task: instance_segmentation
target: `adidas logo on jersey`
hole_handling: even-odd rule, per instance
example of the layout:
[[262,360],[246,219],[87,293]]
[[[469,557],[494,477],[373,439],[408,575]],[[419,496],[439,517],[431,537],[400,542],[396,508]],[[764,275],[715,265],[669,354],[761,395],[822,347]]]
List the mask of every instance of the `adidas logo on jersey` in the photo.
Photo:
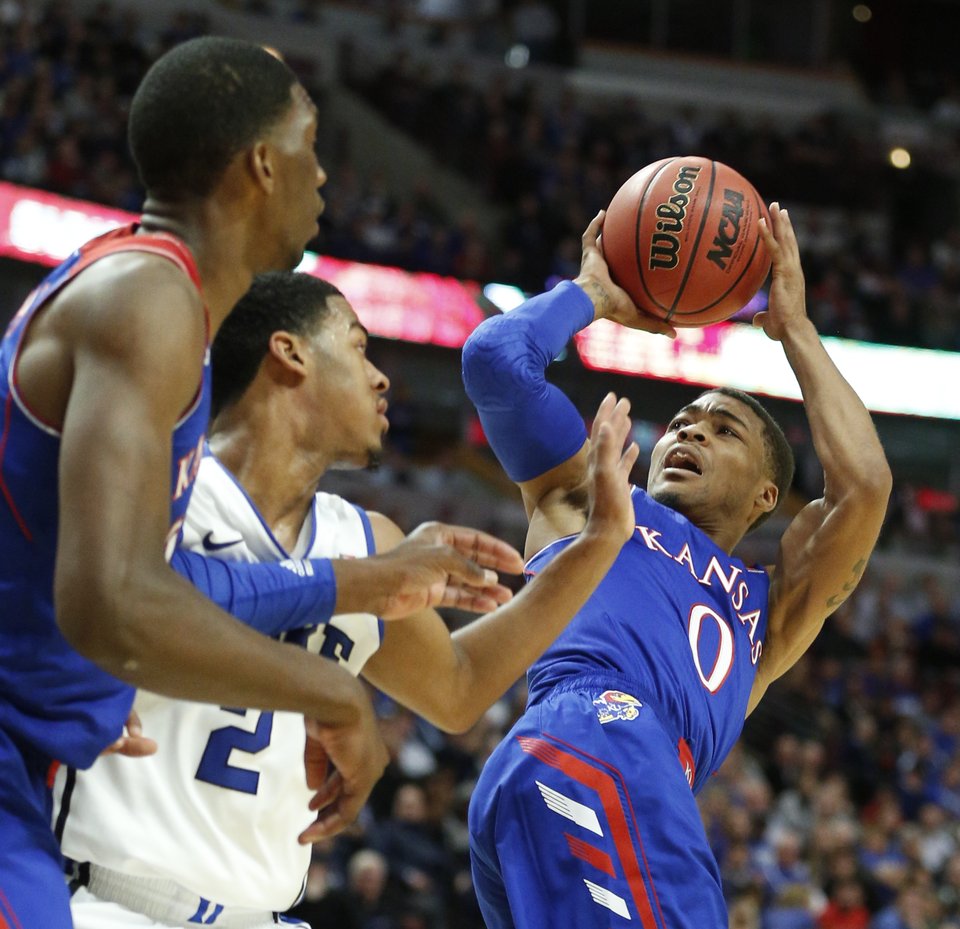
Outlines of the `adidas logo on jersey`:
[[301,560],[287,559],[279,562],[279,565],[297,575],[301,577],[311,577],[315,574],[312,565],[309,561]]

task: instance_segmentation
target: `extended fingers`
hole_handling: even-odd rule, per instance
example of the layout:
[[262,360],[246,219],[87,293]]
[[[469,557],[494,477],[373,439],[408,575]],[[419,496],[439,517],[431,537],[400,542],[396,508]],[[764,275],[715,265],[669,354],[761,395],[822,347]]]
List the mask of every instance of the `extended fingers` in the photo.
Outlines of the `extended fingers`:
[[127,735],[120,738],[100,754],[117,754],[129,757],[145,757],[155,754],[159,748],[156,741],[149,737]]
[[631,442],[623,452],[619,465],[620,474],[624,479],[628,478],[639,456],[639,447],[636,442]]
[[618,398],[611,392],[606,395],[601,403],[593,423],[592,440],[600,446],[598,453],[602,450],[611,459],[621,451],[632,426],[629,416],[631,405],[627,398]]
[[481,566],[511,573],[522,573],[524,563],[520,554],[515,548],[487,533],[461,526],[445,526],[444,541],[462,555]]
[[454,583],[448,583],[442,587],[437,605],[451,607],[472,612],[481,613],[490,612],[511,599],[513,595],[512,591],[503,585],[495,583],[479,586],[458,585]]
[[596,248],[601,231],[605,215],[605,211],[601,210],[589,223],[581,238],[582,248],[584,252],[591,248]]
[[100,754],[118,754],[130,757],[145,757],[156,753],[158,747],[155,740],[142,735],[142,724],[136,711],[131,709],[125,724],[125,733]]
[[676,328],[666,321],[643,311],[638,308],[637,311],[643,319],[643,329],[654,334],[662,334],[667,336],[672,339],[676,338],[678,334]]
[[325,778],[315,790],[314,795],[309,802],[309,810],[314,811],[321,810],[335,801],[343,791],[343,781],[339,771],[333,770],[329,777]]
[[344,783],[339,773],[335,771],[309,801],[309,809],[318,813],[317,819],[298,836],[298,842],[305,845],[320,841],[336,834],[348,826],[355,819],[355,814],[348,819],[344,812]]
[[760,234],[769,252],[775,268],[782,269],[789,266],[800,267],[799,246],[788,210],[780,207],[779,203],[774,202],[769,205],[770,223],[766,222],[763,217],[758,222]]
[[772,203],[769,209],[771,218],[769,223],[765,217],[760,217],[758,221],[758,230],[763,241],[772,259],[775,258],[779,250],[779,245],[775,238],[771,227],[775,220],[774,218],[777,205]]

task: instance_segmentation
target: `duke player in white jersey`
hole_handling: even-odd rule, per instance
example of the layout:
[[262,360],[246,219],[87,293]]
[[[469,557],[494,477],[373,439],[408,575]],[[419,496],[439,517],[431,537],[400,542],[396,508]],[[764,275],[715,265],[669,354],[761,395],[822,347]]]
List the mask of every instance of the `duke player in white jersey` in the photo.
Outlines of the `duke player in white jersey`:
[[[309,841],[321,835],[306,805],[324,787],[304,776],[304,722],[302,716],[180,702],[141,691],[136,704],[144,729],[161,746],[155,756],[134,762],[119,756],[102,758],[90,771],[64,771],[59,777],[56,825],[65,855],[74,861],[72,909],[77,929],[111,926],[268,926],[298,899],[309,862]],[[259,277],[219,332],[214,348],[213,426],[187,515],[184,543],[196,551],[232,561],[272,562],[321,557],[356,557],[391,550],[403,537],[387,517],[361,510],[338,497],[316,492],[317,483],[328,466],[366,466],[378,457],[386,424],[388,379],[366,358],[367,333],[347,301],[330,284],[302,274],[278,273]],[[637,447],[621,452],[629,430],[628,405],[609,396],[598,411],[589,487],[593,504],[584,534],[534,583],[508,604],[451,635],[432,608],[388,624],[369,614],[340,615],[300,636],[307,648],[333,659],[446,731],[465,731],[519,677],[598,584],[634,527],[628,480]]]
[[[652,452],[647,490],[635,489],[636,532],[588,603],[530,670],[528,710],[486,763],[471,801],[469,820],[474,881],[488,929],[643,927],[647,929],[726,929],[728,922],[719,875],[693,798],[733,746],[745,718],[771,684],[800,658],[830,614],[856,587],[879,534],[891,485],[890,472],[869,415],[826,353],[806,313],[799,251],[788,215],[774,204],[761,231],[774,263],[768,310],[754,321],[781,346],[802,390],[813,442],[825,473],[824,496],[803,508],[782,535],[775,567],[750,567],[731,554],[742,537],[772,512],[790,485],[793,457],[779,427],[754,397],[724,388],[707,391],[679,411]],[[582,484],[589,445],[577,409],[544,379],[544,369],[575,332],[600,317],[652,332],[670,332],[669,324],[643,316],[610,278],[599,246],[602,213],[584,233],[581,276],[478,328],[464,348],[464,379],[496,454],[521,489],[529,518],[529,574],[543,572],[583,527]]]

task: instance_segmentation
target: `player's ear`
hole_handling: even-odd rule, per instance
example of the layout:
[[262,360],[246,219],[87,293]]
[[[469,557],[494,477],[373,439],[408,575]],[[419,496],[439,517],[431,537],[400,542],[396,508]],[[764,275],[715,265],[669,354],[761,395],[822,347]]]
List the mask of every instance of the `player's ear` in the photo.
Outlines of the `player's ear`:
[[760,485],[755,496],[754,503],[758,510],[762,513],[768,513],[775,509],[779,500],[779,490],[776,484],[770,479],[764,479]]
[[257,141],[247,152],[247,160],[250,172],[256,184],[267,193],[272,192],[276,179],[276,166],[274,162],[274,150],[266,141]]
[[289,372],[302,374],[305,370],[305,354],[302,350],[300,338],[296,335],[279,329],[271,334],[268,344],[269,355],[283,368]]

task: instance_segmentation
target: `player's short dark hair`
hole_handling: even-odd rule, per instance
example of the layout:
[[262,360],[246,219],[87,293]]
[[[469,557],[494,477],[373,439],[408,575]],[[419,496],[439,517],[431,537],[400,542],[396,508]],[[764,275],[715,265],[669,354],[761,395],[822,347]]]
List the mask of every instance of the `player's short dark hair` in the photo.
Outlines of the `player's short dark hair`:
[[256,277],[251,287],[236,305],[219,329],[211,348],[212,380],[211,414],[215,417],[227,406],[238,400],[253,381],[268,350],[271,334],[281,330],[302,336],[314,330],[328,314],[330,297],[342,297],[342,293],[331,283],[304,273],[282,271],[262,274]]
[[765,453],[765,466],[768,475],[778,488],[778,506],[757,518],[747,531],[755,529],[772,516],[783,501],[792,485],[795,468],[795,458],[791,447],[780,426],[769,412],[755,397],[738,389],[726,387],[718,387],[705,391],[701,396],[717,393],[736,399],[750,408],[762,422]]
[[159,58],[148,71],[132,99],[128,128],[129,147],[147,193],[168,199],[204,197],[210,193],[233,157],[280,120],[291,104],[291,90],[297,79],[291,70],[276,57],[254,43],[222,37],[203,37],[183,42]]

